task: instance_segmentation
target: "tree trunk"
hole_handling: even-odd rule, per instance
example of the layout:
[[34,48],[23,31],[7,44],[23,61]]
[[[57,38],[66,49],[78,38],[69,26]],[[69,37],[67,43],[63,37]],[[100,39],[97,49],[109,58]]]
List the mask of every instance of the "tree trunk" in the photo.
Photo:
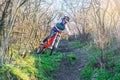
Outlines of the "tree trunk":
[[[4,62],[3,61],[3,57],[5,53],[7,43],[5,42],[7,41],[3,39],[7,36],[6,35],[5,32],[7,31],[2,29],[5,28],[5,27],[7,23],[7,19],[6,21],[7,14],[11,1],[12,0],[8,0],[7,2],[6,0],[6,4],[4,10],[2,14],[2,17],[0,21],[0,36],[1,44],[0,45],[1,49],[0,62],[0,66],[2,66]],[[2,35],[3,32],[3,37]]]

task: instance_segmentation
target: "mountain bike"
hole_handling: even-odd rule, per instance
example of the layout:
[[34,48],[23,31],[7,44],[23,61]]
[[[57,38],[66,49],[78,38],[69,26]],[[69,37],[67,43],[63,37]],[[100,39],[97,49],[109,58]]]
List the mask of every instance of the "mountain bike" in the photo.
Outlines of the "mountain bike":
[[44,43],[45,44],[40,44],[38,48],[36,48],[34,53],[37,54],[43,54],[43,53],[46,49],[50,49],[51,51],[50,50],[50,55],[52,55],[54,49],[57,48],[58,45],[61,37],[61,33],[59,32],[58,32],[50,38],[48,39],[49,40]]

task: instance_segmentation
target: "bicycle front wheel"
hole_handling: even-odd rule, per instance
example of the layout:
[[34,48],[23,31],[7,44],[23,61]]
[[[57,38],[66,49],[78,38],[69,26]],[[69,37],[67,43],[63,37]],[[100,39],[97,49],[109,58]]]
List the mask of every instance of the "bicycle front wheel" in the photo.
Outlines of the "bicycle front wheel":
[[43,47],[38,46],[40,47],[36,48],[34,54],[42,54],[45,50],[45,48]]

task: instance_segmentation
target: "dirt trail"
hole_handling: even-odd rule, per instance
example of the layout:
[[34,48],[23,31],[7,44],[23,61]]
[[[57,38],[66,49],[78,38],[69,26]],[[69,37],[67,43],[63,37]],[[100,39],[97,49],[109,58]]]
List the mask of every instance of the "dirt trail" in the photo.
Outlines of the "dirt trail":
[[[85,64],[88,60],[87,58],[88,58],[85,52],[86,51],[84,51],[80,49],[73,49],[67,46],[69,45],[65,42],[63,41],[59,44],[63,44],[60,46],[59,45],[59,50],[57,51],[64,52],[62,53],[67,52],[72,52],[79,57],[77,58],[79,59],[75,60],[75,64],[74,65],[69,62],[66,56],[63,57],[65,58],[63,58],[61,63],[60,68],[59,70],[54,72],[55,76],[54,75],[54,80],[83,80],[81,76],[80,75],[81,69],[82,71]],[[64,53],[66,54],[68,53]]]

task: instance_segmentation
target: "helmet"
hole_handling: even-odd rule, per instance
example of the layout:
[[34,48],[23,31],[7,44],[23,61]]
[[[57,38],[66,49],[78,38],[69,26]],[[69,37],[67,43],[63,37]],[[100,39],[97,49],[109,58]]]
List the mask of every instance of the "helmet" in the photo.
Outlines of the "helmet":
[[66,19],[69,23],[70,18],[68,16],[64,16],[62,19],[62,21]]

